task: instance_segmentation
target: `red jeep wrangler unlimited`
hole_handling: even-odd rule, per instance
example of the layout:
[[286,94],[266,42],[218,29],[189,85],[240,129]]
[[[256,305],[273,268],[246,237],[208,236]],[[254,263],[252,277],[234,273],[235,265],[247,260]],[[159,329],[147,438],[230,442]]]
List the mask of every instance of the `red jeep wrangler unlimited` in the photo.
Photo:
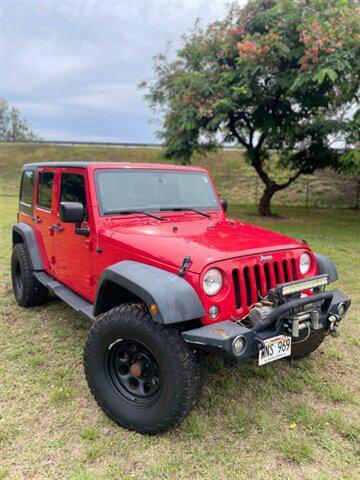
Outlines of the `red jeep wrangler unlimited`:
[[350,298],[338,290],[325,291],[325,286],[338,279],[336,267],[328,257],[313,253],[306,243],[241,222],[226,218],[226,203],[220,200],[209,175],[204,169],[165,165],[97,163],[39,163],[24,165],[20,193],[18,221],[13,227],[12,279],[15,297],[20,306],[27,307],[45,303],[49,290],[93,322],[84,351],[84,364],[87,381],[96,401],[109,417],[124,427],[148,434],[159,433],[179,423],[189,412],[200,395],[203,380],[202,359],[204,352],[216,353],[231,365],[257,355],[260,365],[287,356],[298,358],[313,352],[328,333],[337,337],[339,324],[350,305]]

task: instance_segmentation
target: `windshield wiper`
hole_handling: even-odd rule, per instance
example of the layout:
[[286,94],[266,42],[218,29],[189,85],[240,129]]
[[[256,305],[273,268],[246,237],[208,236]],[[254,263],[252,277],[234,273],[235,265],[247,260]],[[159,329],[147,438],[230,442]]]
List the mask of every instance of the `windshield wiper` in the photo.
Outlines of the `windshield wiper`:
[[164,217],[160,217],[149,213],[143,210],[135,210],[137,209],[131,210],[120,210],[112,209],[108,209],[104,211],[105,216],[106,215],[119,214],[119,215],[136,214],[143,214],[155,219],[162,221],[166,219]]
[[171,208],[161,208],[160,211],[191,211],[199,214],[208,218],[211,218],[211,215],[209,214],[193,208],[187,207],[173,207],[175,208],[169,207]]

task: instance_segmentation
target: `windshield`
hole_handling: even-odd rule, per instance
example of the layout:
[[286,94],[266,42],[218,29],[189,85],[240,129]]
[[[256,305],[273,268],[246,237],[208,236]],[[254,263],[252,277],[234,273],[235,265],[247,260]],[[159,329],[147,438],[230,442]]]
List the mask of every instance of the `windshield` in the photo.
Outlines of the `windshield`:
[[158,211],[162,209],[187,208],[192,208],[200,210],[220,210],[220,206],[209,177],[203,172],[174,170],[153,170],[127,169],[110,169],[96,170],[95,175],[100,211],[100,215],[113,214],[118,212],[135,210]]

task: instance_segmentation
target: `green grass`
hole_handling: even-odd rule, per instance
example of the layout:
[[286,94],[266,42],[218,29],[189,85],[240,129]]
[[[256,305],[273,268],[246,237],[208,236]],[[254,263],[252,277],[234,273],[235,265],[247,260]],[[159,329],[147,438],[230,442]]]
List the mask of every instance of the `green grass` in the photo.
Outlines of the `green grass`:
[[312,446],[307,439],[303,437],[293,433],[287,434],[279,441],[279,449],[284,459],[288,460],[288,461],[300,464],[311,460],[314,456],[314,451]]
[[[332,257],[338,266],[340,277],[337,287],[348,293],[353,299],[352,307],[341,328],[341,336],[337,339],[327,338],[322,346],[311,357],[295,362],[281,361],[259,368],[254,360],[232,369],[225,369],[219,359],[211,358],[206,363],[207,379],[199,405],[182,425],[159,437],[144,437],[117,427],[97,407],[87,387],[82,368],[82,350],[89,327],[86,321],[61,302],[55,300],[44,306],[27,310],[17,307],[12,294],[9,266],[11,225],[16,221],[16,173],[20,163],[7,161],[3,175],[7,179],[6,196],[1,196],[1,259],[2,269],[0,315],[0,479],[106,480],[111,479],[217,479],[355,479],[360,477],[359,458],[360,431],[359,384],[359,302],[360,292],[358,265],[360,249],[359,214],[354,211],[275,207],[278,218],[262,219],[257,216],[253,206],[230,206],[228,215],[298,238],[306,238],[314,249]],[[22,157],[22,162],[34,159],[31,155]],[[96,156],[98,149],[93,149],[92,155]]]
[[[122,148],[83,146],[65,147],[42,144],[30,144],[0,143],[0,150],[0,179],[3,184],[3,194],[10,195],[17,195],[19,176],[23,163],[28,162],[63,161],[88,161],[151,162],[164,163],[164,159],[160,148]],[[352,207],[356,204],[357,177],[341,174],[336,174],[331,171],[319,172],[309,176],[303,176],[288,188],[275,194],[272,202],[276,205],[282,205],[305,206],[306,198],[306,193],[308,190],[308,207]],[[239,204],[255,204],[260,197],[262,188],[262,184],[254,170],[245,162],[243,154],[240,150],[224,150],[201,156],[196,154],[192,159],[192,164],[206,168],[210,171],[217,185],[220,194],[232,203]],[[268,168],[278,180],[285,179],[284,172],[273,169],[270,161]]]

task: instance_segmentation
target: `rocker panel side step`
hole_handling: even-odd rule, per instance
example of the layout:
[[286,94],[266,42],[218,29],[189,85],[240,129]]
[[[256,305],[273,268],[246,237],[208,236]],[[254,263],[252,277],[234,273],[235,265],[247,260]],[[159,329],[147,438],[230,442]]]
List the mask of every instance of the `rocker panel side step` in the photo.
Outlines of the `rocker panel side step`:
[[55,280],[43,271],[36,272],[34,271],[33,273],[36,279],[52,292],[76,311],[81,313],[85,315],[92,323],[96,321],[96,319],[93,314],[93,305],[85,300],[81,297],[59,282]]

